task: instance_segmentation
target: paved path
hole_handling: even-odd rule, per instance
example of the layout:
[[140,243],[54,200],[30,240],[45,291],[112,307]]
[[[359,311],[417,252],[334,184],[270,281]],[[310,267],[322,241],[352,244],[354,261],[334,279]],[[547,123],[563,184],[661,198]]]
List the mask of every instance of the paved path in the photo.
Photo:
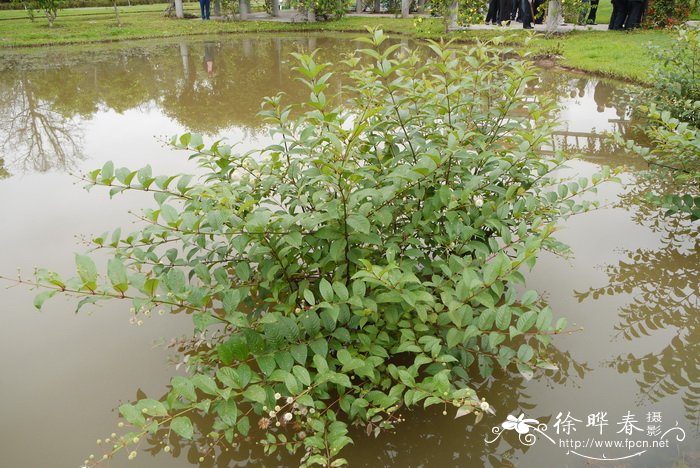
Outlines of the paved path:
[[[251,20],[295,23],[306,22],[306,16],[296,10],[280,10],[279,16],[275,17],[263,12],[251,13],[247,19]],[[608,31],[608,24],[585,25],[563,24],[557,28],[556,32],[559,33],[575,31]],[[511,21],[509,26],[499,26],[483,24],[477,24],[466,27],[457,28],[453,30],[501,30],[506,31],[523,29],[521,23]],[[389,13],[349,13],[345,16],[352,17],[376,17],[397,18],[397,15]],[[534,25],[534,32],[545,32],[545,25]],[[700,27],[700,21],[687,21],[689,27]],[[423,14],[413,14],[410,18],[415,18],[422,17],[426,18],[431,16]]]

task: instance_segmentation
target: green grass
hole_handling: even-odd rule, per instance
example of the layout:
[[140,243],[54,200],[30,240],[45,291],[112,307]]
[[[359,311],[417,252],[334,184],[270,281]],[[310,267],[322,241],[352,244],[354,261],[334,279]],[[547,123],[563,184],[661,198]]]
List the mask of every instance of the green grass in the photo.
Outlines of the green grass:
[[[444,36],[442,21],[435,19],[426,19],[416,28],[413,20],[382,17],[346,17],[337,21],[321,23],[283,23],[264,21],[201,21],[197,19],[179,20],[161,17],[166,4],[119,7],[123,27],[117,27],[113,9],[108,7],[61,10],[53,28],[49,28],[45,19],[39,16],[31,23],[22,11],[0,11],[0,59],[2,59],[2,48],[45,45],[72,44],[219,33],[329,31],[363,32],[366,26],[380,26],[389,33],[436,39]],[[580,31],[550,38],[536,34],[528,49],[538,56],[561,56],[559,63],[567,67],[640,82],[645,82],[653,60],[647,52],[648,43],[664,46],[671,43],[671,33],[664,31],[613,32],[609,31]],[[463,41],[487,40],[504,35],[503,31],[473,31],[453,32],[446,36]],[[507,32],[507,43],[522,48],[527,31]],[[609,17],[609,0],[601,0],[598,21],[605,23]],[[196,15],[200,12],[198,3],[188,1],[185,5],[186,12]]]

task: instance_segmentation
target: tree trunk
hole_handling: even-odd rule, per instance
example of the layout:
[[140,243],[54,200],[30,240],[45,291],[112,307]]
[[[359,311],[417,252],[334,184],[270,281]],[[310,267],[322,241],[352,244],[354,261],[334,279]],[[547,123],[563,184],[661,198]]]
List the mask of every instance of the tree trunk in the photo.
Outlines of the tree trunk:
[[547,14],[546,26],[545,28],[547,33],[551,33],[556,32],[563,19],[562,16],[562,10],[560,0],[550,0],[549,2]]
[[356,13],[362,13],[364,9],[364,4],[363,0],[356,0]]
[[418,0],[417,3],[417,12],[420,14],[424,13],[424,8],[426,1],[427,0]]
[[249,13],[247,0],[239,0],[239,14],[240,20],[247,20],[248,18],[248,11]]
[[122,25],[120,19],[120,17],[117,5],[116,0],[113,0],[113,6],[114,8],[117,25],[119,27],[123,26]]
[[181,0],[174,0],[175,2],[175,7],[176,17],[180,19],[184,19],[184,14],[183,1]]
[[409,12],[410,8],[411,0],[401,0],[401,17],[404,18],[409,18]]
[[381,9],[381,0],[375,0],[373,12],[376,13],[380,13]]
[[455,0],[448,6],[448,20],[446,24],[446,30],[458,28],[457,27],[458,2]]
[[316,22],[315,7],[311,6],[307,11],[307,21],[310,22]]
[[274,17],[278,17],[279,15],[280,8],[279,4],[279,0],[271,0],[271,15]]
[[219,17],[221,16],[221,0],[215,0],[214,5],[214,16]]

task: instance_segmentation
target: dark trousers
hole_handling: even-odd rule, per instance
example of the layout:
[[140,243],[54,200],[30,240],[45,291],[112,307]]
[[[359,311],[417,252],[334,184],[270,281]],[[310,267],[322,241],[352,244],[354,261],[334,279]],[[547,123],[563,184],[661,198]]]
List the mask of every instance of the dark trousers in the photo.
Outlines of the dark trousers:
[[510,20],[510,13],[512,5],[512,0],[499,0],[499,7],[498,22],[502,22]]
[[201,15],[202,19],[206,19],[206,20],[210,19],[210,0],[199,0],[201,12]]
[[599,0],[591,0],[590,5],[590,9],[586,23],[590,24],[596,24],[596,16],[599,3]]
[[521,15],[517,14],[519,13],[520,5],[521,2],[518,0],[513,0],[512,4],[511,13],[511,17],[510,15],[511,20],[515,20],[521,18]]
[[532,27],[532,23],[533,19],[532,14],[532,6],[529,0],[521,0],[521,4],[522,18],[523,27],[528,29]]
[[628,11],[627,16],[624,27],[626,29],[631,29],[638,28],[640,25],[643,13],[644,7],[644,2],[642,1],[631,0],[628,4]]
[[628,0],[613,0],[613,9],[609,26],[609,29],[618,30],[623,29],[623,26],[628,13]]
[[485,22],[493,22],[498,21],[498,12],[499,0],[490,0],[489,5],[489,6]]

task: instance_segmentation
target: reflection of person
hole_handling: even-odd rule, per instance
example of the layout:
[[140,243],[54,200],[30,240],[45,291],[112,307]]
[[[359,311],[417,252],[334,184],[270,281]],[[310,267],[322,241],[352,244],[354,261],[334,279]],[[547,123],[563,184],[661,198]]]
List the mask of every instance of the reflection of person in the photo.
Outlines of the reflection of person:
[[593,97],[597,107],[597,112],[601,113],[604,112],[606,105],[610,106],[613,89],[609,84],[599,80],[596,84],[594,91]]
[[209,41],[204,44],[204,60],[206,69],[208,74],[213,74],[214,56],[214,51],[215,45]]
[[210,18],[210,0],[199,0],[202,20],[209,20]]

